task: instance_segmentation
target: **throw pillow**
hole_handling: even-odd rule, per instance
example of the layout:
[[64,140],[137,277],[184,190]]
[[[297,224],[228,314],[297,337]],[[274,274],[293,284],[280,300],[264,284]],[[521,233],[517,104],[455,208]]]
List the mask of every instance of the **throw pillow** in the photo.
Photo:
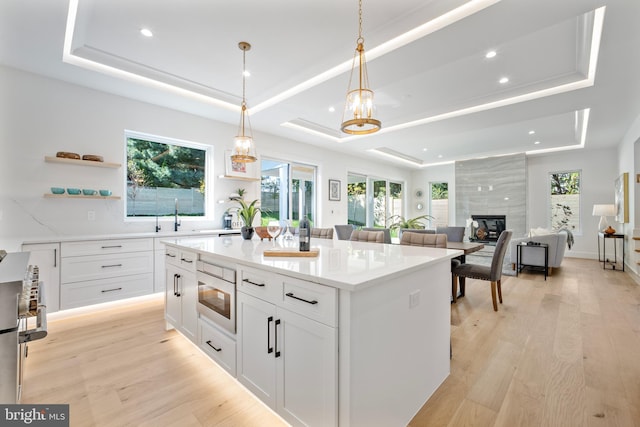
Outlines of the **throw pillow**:
[[534,228],[530,229],[529,236],[527,237],[541,236],[545,235],[554,234],[551,230],[540,227],[536,228]]

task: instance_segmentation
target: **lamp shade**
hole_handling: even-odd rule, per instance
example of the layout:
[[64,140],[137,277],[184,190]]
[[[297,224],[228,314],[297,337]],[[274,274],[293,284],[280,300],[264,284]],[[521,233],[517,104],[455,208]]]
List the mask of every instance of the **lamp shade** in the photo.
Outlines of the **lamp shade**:
[[615,205],[611,204],[596,204],[594,205],[593,206],[593,216],[615,216],[616,212]]

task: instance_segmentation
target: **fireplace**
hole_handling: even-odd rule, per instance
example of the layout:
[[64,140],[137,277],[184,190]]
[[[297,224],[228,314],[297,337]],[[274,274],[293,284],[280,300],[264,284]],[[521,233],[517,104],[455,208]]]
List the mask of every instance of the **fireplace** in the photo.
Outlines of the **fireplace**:
[[[506,215],[472,215],[471,217],[474,222],[471,225],[470,240],[480,242],[493,242],[497,241],[499,236],[506,228]],[[477,222],[477,227],[473,225]]]

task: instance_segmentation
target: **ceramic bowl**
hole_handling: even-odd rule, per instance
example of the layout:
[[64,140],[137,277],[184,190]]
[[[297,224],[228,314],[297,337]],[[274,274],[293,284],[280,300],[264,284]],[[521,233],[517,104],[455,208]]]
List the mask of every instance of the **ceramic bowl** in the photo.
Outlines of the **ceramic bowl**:
[[99,194],[102,196],[107,197],[112,195],[112,192],[109,190],[99,190]]
[[60,187],[51,187],[51,190],[52,194],[63,194],[65,193],[65,189]]
[[71,195],[79,195],[81,194],[81,190],[77,188],[67,188],[67,193]]
[[82,192],[84,195],[89,196],[95,195],[97,192],[96,190],[90,189],[83,189]]

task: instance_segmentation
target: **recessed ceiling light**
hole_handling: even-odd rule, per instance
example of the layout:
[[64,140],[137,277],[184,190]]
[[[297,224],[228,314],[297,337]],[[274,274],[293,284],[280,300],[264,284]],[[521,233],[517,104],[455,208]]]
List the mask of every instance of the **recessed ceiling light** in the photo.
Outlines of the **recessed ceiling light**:
[[535,131],[533,130],[531,130],[527,133],[530,135],[536,134],[535,133]]
[[443,158],[443,155],[441,154],[437,156],[439,157],[437,158]]
[[499,83],[501,84],[505,84],[509,82],[509,78],[505,77],[501,77],[503,78],[500,78]]
[[535,141],[534,144],[536,145],[540,144],[540,141]]
[[248,77],[252,76],[251,75],[250,71],[246,70],[242,72],[243,76]]
[[494,58],[497,54],[497,52],[493,50],[486,52],[485,58],[489,59]]
[[335,112],[335,108],[334,106],[330,106],[328,109],[328,111],[332,113]]
[[428,148],[423,148],[423,152],[429,151],[428,150]]
[[142,28],[140,31],[141,34],[146,37],[153,37],[153,34],[151,30],[147,28]]

